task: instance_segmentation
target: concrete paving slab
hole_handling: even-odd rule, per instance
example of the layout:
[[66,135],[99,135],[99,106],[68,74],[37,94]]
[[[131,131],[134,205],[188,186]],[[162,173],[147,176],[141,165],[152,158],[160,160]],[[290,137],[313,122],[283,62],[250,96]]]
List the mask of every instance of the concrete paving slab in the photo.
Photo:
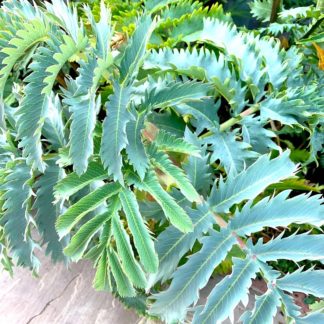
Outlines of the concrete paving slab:
[[[120,302],[108,293],[104,292],[96,292],[91,286],[95,271],[90,262],[84,261],[71,265],[69,270],[62,264],[53,265],[48,258],[41,257],[42,263],[39,278],[33,278],[29,269],[15,269],[14,279],[6,273],[1,273],[0,278],[0,324],[145,324],[153,324],[151,320],[140,318],[134,311],[125,309]],[[210,281],[206,288],[201,291],[199,304],[204,304],[210,291],[222,277]],[[260,285],[254,284],[250,291],[248,308],[252,308],[256,294],[260,294]],[[234,312],[234,324],[239,323],[239,319],[245,308],[239,303]],[[282,315],[278,312],[275,323],[280,324],[285,323]],[[229,324],[230,320],[226,320],[224,324]]]

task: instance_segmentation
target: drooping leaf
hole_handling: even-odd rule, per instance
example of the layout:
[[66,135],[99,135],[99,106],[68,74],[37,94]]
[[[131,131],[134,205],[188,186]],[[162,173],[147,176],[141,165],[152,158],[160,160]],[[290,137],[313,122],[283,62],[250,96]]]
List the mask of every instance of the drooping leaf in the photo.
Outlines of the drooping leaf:
[[116,194],[120,191],[120,185],[116,183],[108,183],[97,189],[86,196],[82,198],[57,219],[56,226],[57,231],[60,237],[62,237],[69,233],[73,226],[77,224],[86,214],[95,209],[99,206],[110,197]]
[[147,171],[147,173],[143,181],[142,181],[135,176],[131,176],[129,180],[130,182],[134,182],[135,186],[139,189],[150,193],[161,207],[167,219],[169,219],[172,224],[181,231],[186,233],[192,231],[192,223],[189,217],[186,213],[175,201],[161,186],[153,170]]
[[119,260],[117,255],[115,251],[111,250],[110,252],[108,249],[108,258],[109,266],[116,282],[118,294],[122,297],[132,297],[136,296],[136,293],[130,281],[123,271]]
[[42,235],[42,243],[47,244],[46,249],[46,254],[51,254],[52,261],[67,261],[67,259],[63,253],[63,249],[67,242],[64,239],[60,240],[55,229],[55,222],[58,216],[63,212],[62,204],[60,201],[53,205],[54,198],[54,194],[53,190],[54,186],[63,176],[64,172],[56,164],[54,159],[47,162],[48,166],[45,172],[35,183],[36,197],[33,207],[36,211],[36,215],[35,219],[39,231]]
[[127,125],[126,130],[128,140],[128,144],[126,147],[126,151],[129,159],[134,168],[137,172],[141,179],[143,179],[146,171],[148,167],[148,158],[145,151],[141,136],[141,132],[144,128],[144,123],[145,113],[135,113],[135,120],[131,120]]
[[143,271],[140,266],[136,260],[134,255],[132,249],[129,238],[124,228],[122,223],[117,214],[112,218],[112,226],[113,234],[116,240],[117,250],[120,257],[122,266],[125,273],[129,278],[134,286],[140,288],[146,288],[146,279]]
[[3,207],[4,213],[0,223],[4,226],[4,230],[8,238],[10,250],[12,256],[18,265],[26,266],[37,271],[40,264],[38,259],[34,254],[34,250],[37,246],[30,235],[30,224],[32,220],[28,208],[28,201],[31,197],[32,191],[27,181],[29,181],[31,176],[29,167],[22,163],[21,163],[14,166],[10,173],[5,177],[5,181],[2,187],[4,191],[3,197],[4,201]]
[[159,130],[158,134],[157,135],[154,140],[154,144],[156,145],[158,149],[169,152],[173,152],[186,154],[194,156],[199,156],[199,150],[196,145],[190,143],[167,132],[163,130]]
[[100,163],[94,161],[90,163],[86,173],[85,173],[79,177],[75,172],[71,173],[57,183],[55,187],[55,197],[58,201],[58,199],[65,199],[69,197],[94,181],[106,179],[107,175],[104,169]]
[[155,146],[150,146],[149,151],[148,149],[148,154],[153,165],[165,174],[172,178],[172,179],[176,184],[179,188],[183,195],[190,201],[200,202],[201,200],[197,192],[190,182],[183,170],[178,167],[171,162],[167,155],[162,152],[158,152]]
[[128,225],[133,235],[134,243],[137,250],[139,254],[141,262],[147,271],[153,273],[157,271],[158,265],[158,260],[157,255],[155,251],[153,241],[141,215],[139,211],[139,207],[135,195],[131,191],[127,189],[123,189],[119,194],[120,200],[128,222]]

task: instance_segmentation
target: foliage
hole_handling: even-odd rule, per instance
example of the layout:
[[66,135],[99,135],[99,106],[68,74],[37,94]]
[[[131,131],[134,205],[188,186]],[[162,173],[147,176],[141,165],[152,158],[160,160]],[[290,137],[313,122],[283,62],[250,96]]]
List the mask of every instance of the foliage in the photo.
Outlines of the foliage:
[[[127,304],[147,315],[157,316],[168,322],[183,321],[191,312],[194,322],[213,323],[225,320],[240,301],[246,302],[252,279],[260,275],[267,283],[268,290],[257,298],[254,309],[245,313],[241,320],[246,323],[271,322],[279,306],[287,319],[300,323],[321,322],[324,314],[316,311],[303,317],[290,294],[296,291],[324,298],[324,291],[318,284],[323,278],[324,240],[320,228],[324,223],[321,187],[310,171],[316,172],[323,161],[323,75],[315,55],[310,59],[307,52],[317,53],[306,40],[320,34],[315,22],[304,27],[308,37],[298,38],[286,49],[272,36],[271,27],[251,31],[235,26],[230,15],[218,4],[207,7],[197,1],[88,1],[89,5],[75,5],[56,0],[37,6],[26,1],[7,0],[2,4],[0,16],[0,87],[1,103],[0,171],[1,183],[0,251],[3,267],[11,272],[13,265],[27,266],[37,272],[40,265],[34,250],[43,246],[54,261],[62,260],[66,262],[91,259],[97,269],[93,284],[96,289],[113,292]],[[205,305],[196,305],[200,291],[223,261],[230,264],[232,272],[213,288]],[[281,20],[299,30],[298,19],[322,19],[317,8],[285,9],[278,14]],[[269,19],[263,7],[269,1],[255,1],[251,6],[253,15],[265,22]],[[297,270],[289,274],[278,272],[275,263],[283,259],[297,263]],[[300,266],[304,260],[314,261],[316,265],[305,270]],[[275,235],[264,238],[271,228]],[[310,229],[303,232],[302,224]],[[291,231],[294,225],[299,231]]]

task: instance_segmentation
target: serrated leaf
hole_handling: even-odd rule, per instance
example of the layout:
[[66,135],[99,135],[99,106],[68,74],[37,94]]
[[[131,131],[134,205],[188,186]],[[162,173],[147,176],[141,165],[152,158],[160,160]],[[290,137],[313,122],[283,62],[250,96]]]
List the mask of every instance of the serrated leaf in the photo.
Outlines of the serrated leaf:
[[159,150],[170,152],[181,153],[195,156],[199,157],[200,156],[198,147],[197,146],[190,143],[181,138],[178,138],[174,135],[163,130],[159,130],[158,134],[157,135],[154,140],[154,144],[156,145]]
[[128,222],[128,225],[132,233],[134,241],[135,246],[139,254],[141,262],[146,270],[153,273],[157,271],[158,265],[158,260],[157,255],[155,251],[153,241],[141,215],[139,211],[139,207],[134,193],[127,189],[123,189],[119,194],[120,200]]
[[244,324],[258,324],[261,322],[267,324],[272,324],[275,316],[277,314],[277,310],[281,305],[280,297],[276,290],[268,288],[268,290],[264,294],[260,296],[256,296],[255,306],[252,312],[248,310],[241,318]]
[[123,183],[123,176],[121,170],[123,164],[121,154],[122,149],[124,149],[128,143],[126,129],[127,123],[133,118],[128,108],[128,106],[130,99],[131,88],[129,87],[120,86],[118,83],[114,83],[114,94],[109,97],[109,100],[106,105],[108,114],[103,123],[103,131],[100,154],[102,160],[105,168],[108,168],[108,174],[113,176],[114,180]]
[[64,91],[64,98],[63,102],[69,106],[69,110],[71,114],[71,119],[70,144],[69,155],[73,164],[73,168],[79,176],[87,170],[89,159],[93,153],[94,148],[93,137],[96,121],[96,115],[100,108],[101,102],[100,96],[96,97],[95,92],[88,89],[94,87],[93,82],[94,71],[97,66],[96,60],[92,57],[89,57],[87,63],[83,61],[80,62],[80,67],[78,70],[79,75],[77,79],[68,83],[68,89]]
[[256,273],[259,269],[257,262],[252,259],[244,259],[244,260],[235,258],[233,264],[233,271],[231,275],[226,277],[219,283],[215,286],[208,297],[207,303],[201,312],[196,312],[193,320],[193,324],[202,323],[222,323],[233,311],[236,305],[242,300],[246,300],[248,293],[248,289],[252,283],[252,279],[255,277]]
[[54,84],[56,78],[59,72],[67,61],[74,55],[81,51],[87,46],[88,40],[86,36],[79,34],[77,41],[73,40],[70,36],[66,35],[62,35],[61,45],[59,45],[59,50],[53,56],[55,63],[47,67],[45,71],[46,71],[47,75],[42,82],[46,85],[45,86],[40,93],[49,95],[51,91]]
[[118,294],[122,297],[132,297],[136,296],[136,292],[133,287],[130,281],[123,271],[119,260],[117,255],[115,251],[111,250],[108,250],[108,255],[109,265],[113,275],[116,282]]
[[142,16],[139,21],[136,29],[126,48],[120,64],[120,79],[123,83],[127,83],[131,79],[137,74],[139,66],[141,64],[145,54],[147,43],[150,37],[154,27],[155,22],[153,24],[151,18],[148,14],[147,16]]
[[134,256],[131,244],[128,236],[119,218],[118,214],[115,214],[112,220],[112,229],[116,242],[117,250],[121,260],[122,267],[125,273],[131,281],[134,286],[140,288],[146,288],[146,279],[143,271],[140,267]]
[[69,233],[70,231],[85,215],[99,206],[110,197],[118,193],[120,189],[120,185],[116,183],[108,183],[92,192],[79,200],[79,201],[72,206],[62,215],[57,219],[56,226],[57,231],[60,237],[62,237]]
[[301,272],[301,270],[298,270],[293,273],[287,274],[283,277],[277,280],[276,283],[277,287],[285,291],[292,292],[290,293],[297,292],[302,292],[307,294],[311,294],[317,297],[322,298],[324,297],[324,289],[323,285],[319,284],[319,283],[323,282],[324,278],[324,270],[310,270]]
[[195,100],[201,100],[201,98],[207,97],[208,90],[211,90],[211,85],[194,81],[180,82],[174,81],[172,82],[166,83],[162,86],[154,88],[145,94],[145,96],[141,104],[144,108],[148,109],[159,108],[163,109],[169,106],[173,106],[187,101]]
[[206,144],[210,144],[211,156],[211,161],[219,160],[221,165],[224,166],[227,173],[230,172],[234,174],[242,171],[247,163],[252,160],[252,161],[258,157],[257,153],[250,150],[250,144],[236,140],[237,132],[234,130],[230,132],[217,132],[203,140]]
[[70,256],[72,260],[76,262],[81,259],[90,241],[94,235],[98,232],[105,222],[110,221],[111,215],[109,211],[108,211],[94,217],[80,227],[80,229],[73,236],[69,244],[65,247],[64,252],[67,256]]
[[284,259],[291,260],[296,262],[304,260],[324,260],[324,239],[323,235],[310,235],[306,233],[297,235],[295,234],[289,236],[285,238],[282,237],[284,233],[273,239],[264,245],[260,239],[255,246],[249,241],[248,247],[252,253],[256,255],[258,259],[264,262],[269,261],[274,261],[280,259]]
[[69,174],[64,178],[57,183],[55,187],[55,196],[56,200],[62,199],[66,199],[91,183],[98,180],[103,180],[107,178],[106,172],[102,166],[99,162],[93,161],[92,163],[91,161],[87,170],[84,174],[79,177],[75,172]]
[[154,146],[151,146],[148,150],[148,154],[153,165],[173,180],[179,188],[181,192],[189,201],[194,202],[200,202],[201,200],[200,196],[190,182],[183,170],[178,167],[171,162],[167,155],[162,152],[158,152]]
[[210,236],[206,237],[201,240],[203,247],[199,252],[191,256],[185,265],[181,266],[174,272],[172,282],[168,289],[152,296],[155,300],[150,309],[150,313],[161,316],[165,321],[170,322],[184,318],[186,312],[186,308],[193,303],[196,303],[199,297],[199,290],[206,285],[215,267],[225,258],[228,251],[236,241],[235,237],[231,235],[229,231],[225,230],[218,232],[211,230]]
[[97,268],[95,276],[93,282],[93,286],[96,290],[100,291],[105,290],[111,291],[111,289],[109,286],[109,279],[108,281],[109,271],[107,261],[107,253],[105,248],[102,253],[99,261],[97,265]]
[[256,205],[252,206],[252,201],[246,204],[241,211],[237,211],[230,223],[229,227],[239,235],[249,235],[252,233],[260,231],[265,227],[285,227],[293,223],[301,224],[306,223],[321,227],[324,223],[324,205],[322,205],[323,199],[318,195],[309,197],[309,195],[299,195],[291,198],[287,198],[291,191],[285,191],[272,198],[265,198],[260,201]]
[[34,254],[34,250],[37,245],[32,239],[29,233],[27,233],[27,228],[30,225],[31,217],[26,205],[32,194],[31,187],[25,182],[29,181],[31,176],[29,167],[22,163],[14,166],[9,174],[5,177],[5,181],[1,189],[5,191],[2,197],[4,201],[3,207],[4,213],[1,219],[1,223],[8,238],[8,243],[10,250],[12,256],[18,265],[26,266],[37,271],[39,267],[40,263],[36,256]]
[[191,209],[187,209],[187,212],[193,223],[193,232],[183,233],[172,226],[167,227],[157,238],[155,245],[159,258],[159,264],[158,273],[149,275],[149,286],[153,286],[157,281],[162,280],[163,283],[172,275],[172,273],[176,268],[180,260],[186,252],[192,248],[196,240],[201,238],[202,234],[212,227],[216,220],[213,215],[209,210],[206,204],[197,206],[197,210]]
[[147,171],[147,173],[143,181],[142,181],[134,176],[130,177],[130,181],[135,183],[135,186],[139,189],[150,193],[161,207],[167,219],[169,219],[173,226],[177,228],[181,231],[186,233],[192,231],[192,223],[190,219],[183,209],[178,205],[175,201],[161,186],[153,170]]
[[53,187],[63,176],[64,172],[56,164],[56,160],[47,161],[48,166],[44,174],[39,177],[35,184],[36,194],[36,198],[33,207],[36,211],[36,216],[35,218],[38,229],[42,236],[42,243],[46,245],[46,254],[51,254],[51,257],[54,262],[59,261],[63,261],[67,262],[67,258],[63,255],[63,247],[67,244],[66,240],[60,240],[55,229],[55,222],[57,218],[63,211],[61,201],[53,205],[54,196]]
[[2,97],[5,85],[8,77],[12,69],[21,56],[26,53],[29,48],[42,41],[45,41],[48,37],[49,30],[49,26],[39,19],[35,19],[28,22],[29,23],[24,24],[22,29],[16,31],[16,37],[11,38],[6,47],[1,49],[1,52],[7,54],[4,58],[1,63],[2,67],[0,71],[0,97]]
[[143,179],[146,171],[148,167],[148,158],[145,151],[141,136],[141,132],[144,128],[144,124],[145,114],[143,113],[135,113],[135,120],[131,120],[126,127],[126,131],[128,140],[128,144],[126,147],[126,151],[129,159],[134,168],[137,172],[141,179]]
[[234,204],[246,199],[253,199],[269,185],[294,175],[297,169],[296,165],[289,159],[289,150],[274,159],[270,160],[268,155],[261,156],[256,162],[236,176],[229,174],[226,182],[220,180],[218,187],[214,186],[209,199],[209,204],[214,211],[219,213],[228,212],[230,207]]

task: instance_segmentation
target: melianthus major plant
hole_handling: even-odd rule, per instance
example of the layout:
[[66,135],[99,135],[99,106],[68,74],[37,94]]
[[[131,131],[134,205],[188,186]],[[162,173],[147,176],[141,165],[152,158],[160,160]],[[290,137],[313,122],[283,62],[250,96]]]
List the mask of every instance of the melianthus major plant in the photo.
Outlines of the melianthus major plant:
[[[95,289],[113,291],[127,303],[168,322],[182,321],[192,312],[194,323],[216,323],[232,316],[233,309],[241,301],[246,302],[252,279],[259,275],[267,282],[267,292],[257,297],[254,310],[244,312],[243,323],[271,322],[279,306],[288,320],[298,323],[322,322],[324,314],[317,312],[302,316],[291,295],[295,290],[323,298],[323,271],[317,267],[283,274],[271,267],[271,262],[284,258],[299,263],[304,259],[324,262],[324,238],[319,229],[324,223],[322,199],[319,195],[301,194],[289,189],[320,190],[300,181],[303,169],[312,163],[317,163],[322,150],[323,100],[322,73],[314,63],[309,70],[304,69],[305,53],[296,46],[284,51],[274,38],[238,29],[218,4],[209,11],[193,1],[145,1],[137,6],[142,13],[136,20],[135,28],[125,28],[131,35],[127,41],[116,42],[109,9],[101,2],[99,21],[86,5],[82,10],[87,18],[81,20],[75,7],[60,0],[54,0],[39,7],[26,1],[4,1],[1,9],[0,70],[1,116],[1,260],[5,269],[11,271],[14,264],[28,267],[37,272],[40,264],[34,250],[44,245],[54,261],[92,259],[97,269],[94,281]],[[308,133],[309,154],[301,166],[295,163],[281,136],[294,133]],[[200,291],[207,283],[217,266],[232,257],[232,272],[213,288],[205,305],[196,305]],[[300,233],[283,232],[269,241],[255,240],[254,233],[261,233],[266,228],[285,228],[292,224],[310,224],[316,230]]]

